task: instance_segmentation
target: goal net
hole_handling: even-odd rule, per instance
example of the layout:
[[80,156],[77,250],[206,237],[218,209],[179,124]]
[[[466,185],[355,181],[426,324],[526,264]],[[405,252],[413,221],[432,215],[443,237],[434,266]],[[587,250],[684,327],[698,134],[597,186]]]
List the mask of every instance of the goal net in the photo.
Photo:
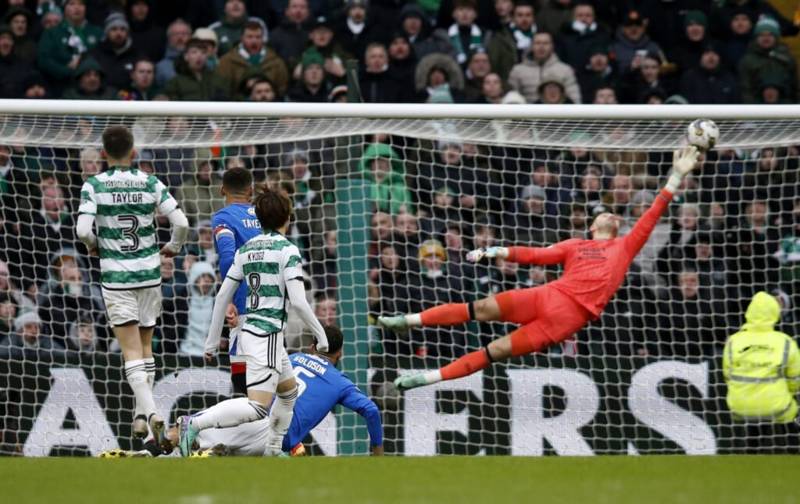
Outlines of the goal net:
[[[340,368],[381,408],[386,453],[413,455],[456,454],[571,455],[671,453],[706,454],[783,449],[798,442],[790,426],[738,422],[727,409],[720,357],[727,337],[742,327],[744,311],[755,292],[770,291],[784,303],[779,329],[797,335],[800,268],[800,200],[797,193],[798,109],[783,109],[784,118],[757,117],[751,109],[664,107],[486,107],[258,106],[254,104],[102,104],[0,101],[0,454],[38,456],[62,454],[95,455],[105,449],[138,447],[131,439],[132,393],[125,380],[119,349],[109,329],[100,292],[98,263],[76,239],[74,230],[82,180],[106,168],[99,151],[102,130],[110,124],[128,124],[135,134],[138,170],[156,174],[170,189],[191,221],[192,237],[179,257],[161,261],[163,312],[153,343],[158,366],[154,394],[159,409],[168,420],[209,406],[231,394],[226,352],[213,367],[202,360],[202,343],[209,325],[218,269],[210,217],[225,204],[219,192],[222,171],[236,165],[251,170],[256,180],[291,191],[296,214],[288,237],[302,250],[306,289],[319,319],[342,327],[346,340]],[[721,141],[673,201],[601,318],[546,352],[495,365],[469,377],[399,394],[391,383],[401,373],[436,368],[515,329],[508,323],[478,323],[393,334],[376,327],[376,316],[419,311],[441,303],[473,301],[506,290],[541,285],[558,277],[559,267],[520,266],[501,260],[470,265],[464,255],[474,247],[517,244],[541,246],[586,235],[594,215],[609,210],[620,216],[625,233],[651,203],[671,168],[671,151],[681,144],[688,121],[711,114],[721,128]],[[311,454],[368,454],[368,434],[362,418],[339,406],[305,440]],[[291,313],[285,335],[290,352],[306,349],[312,340]],[[170,237],[167,220],[160,217],[152,230],[161,244]]]

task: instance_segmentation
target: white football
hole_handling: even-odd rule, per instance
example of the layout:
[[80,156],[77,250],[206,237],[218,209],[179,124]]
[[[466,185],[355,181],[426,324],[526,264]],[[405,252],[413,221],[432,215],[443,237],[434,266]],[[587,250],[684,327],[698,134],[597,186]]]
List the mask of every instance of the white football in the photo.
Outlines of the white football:
[[703,151],[711,150],[715,145],[719,137],[720,132],[718,127],[711,119],[696,119],[690,123],[687,129],[687,140],[689,144],[694,146]]

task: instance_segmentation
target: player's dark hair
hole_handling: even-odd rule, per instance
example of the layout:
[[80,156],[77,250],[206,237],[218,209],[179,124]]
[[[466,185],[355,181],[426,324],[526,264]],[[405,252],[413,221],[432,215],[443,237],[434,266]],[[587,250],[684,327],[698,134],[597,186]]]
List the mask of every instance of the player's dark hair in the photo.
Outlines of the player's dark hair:
[[264,188],[261,192],[257,194],[254,201],[255,213],[262,227],[266,231],[268,230],[275,231],[281,228],[291,217],[293,210],[292,203],[288,196],[284,193],[270,188]]
[[339,327],[334,325],[329,325],[324,327],[324,329],[328,342],[329,348],[327,354],[334,354],[340,350],[343,346],[343,334]]
[[249,170],[239,167],[235,167],[224,171],[222,179],[222,185],[226,192],[236,194],[243,194],[247,192],[247,189],[251,188],[253,183],[253,177]]
[[103,132],[102,137],[103,148],[108,158],[116,160],[124,159],[130,155],[134,145],[134,139],[130,129],[124,126],[108,126]]

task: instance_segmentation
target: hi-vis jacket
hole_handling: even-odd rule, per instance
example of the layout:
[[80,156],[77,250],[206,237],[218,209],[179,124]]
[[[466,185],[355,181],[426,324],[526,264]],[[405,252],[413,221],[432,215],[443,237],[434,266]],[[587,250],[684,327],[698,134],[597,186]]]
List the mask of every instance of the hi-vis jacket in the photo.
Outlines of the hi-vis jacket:
[[784,423],[794,420],[798,413],[798,405],[794,397],[800,386],[800,352],[796,343],[789,335],[773,330],[780,317],[780,306],[776,298],[765,292],[759,292],[753,298],[745,314],[746,322],[740,331],[730,336],[726,343],[723,356],[723,368],[724,378],[728,386],[727,403],[730,410],[737,417],[744,420],[769,420]]

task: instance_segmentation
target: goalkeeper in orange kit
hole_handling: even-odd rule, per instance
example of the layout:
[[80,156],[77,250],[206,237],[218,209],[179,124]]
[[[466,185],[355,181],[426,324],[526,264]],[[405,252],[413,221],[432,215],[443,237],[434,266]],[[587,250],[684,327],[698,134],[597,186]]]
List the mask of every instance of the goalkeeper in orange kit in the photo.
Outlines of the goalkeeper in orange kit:
[[558,280],[539,287],[507,291],[472,303],[446,304],[414,314],[378,318],[379,323],[390,330],[405,330],[409,327],[455,325],[472,320],[513,322],[522,325],[519,329],[490,343],[486,347],[463,356],[441,369],[421,374],[401,376],[394,383],[399,389],[404,390],[465,376],[488,367],[491,363],[541,350],[565,340],[591,320],[597,319],[622,282],[631,263],[647,240],[686,175],[696,167],[699,155],[697,147],[689,146],[674,153],[672,174],[650,209],[643,214],[629,234],[618,238],[619,218],[611,213],[602,213],[596,217],[590,229],[592,239],[570,239],[545,248],[517,247],[491,247],[470,252],[466,258],[474,263],[485,257],[499,257],[522,264],[563,264],[564,272]]

